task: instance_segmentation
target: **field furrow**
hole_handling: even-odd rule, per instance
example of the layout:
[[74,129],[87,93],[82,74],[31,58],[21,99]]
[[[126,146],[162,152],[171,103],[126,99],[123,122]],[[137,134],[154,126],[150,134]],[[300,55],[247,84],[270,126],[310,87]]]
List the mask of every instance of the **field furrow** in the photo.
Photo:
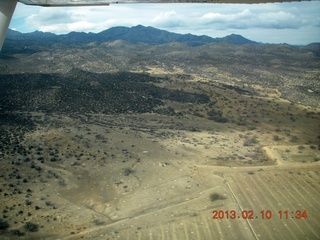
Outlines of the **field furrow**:
[[[310,169],[301,169],[297,175],[293,175],[291,171],[278,170],[274,169],[273,172],[265,171],[256,172],[247,176],[245,172],[231,175],[225,175],[233,191],[236,195],[240,205],[245,210],[253,210],[255,214],[253,220],[248,220],[260,239],[319,239],[319,230],[317,225],[319,220],[319,214],[317,210],[319,206],[317,199],[319,192],[315,191],[315,187],[318,183],[317,175],[315,171],[311,171],[312,177],[310,177]],[[266,215],[268,210],[272,211],[272,216]],[[261,212],[264,211],[264,220]],[[287,209],[288,213],[284,214]],[[279,211],[282,211],[281,216]],[[306,215],[301,215],[305,212]]]

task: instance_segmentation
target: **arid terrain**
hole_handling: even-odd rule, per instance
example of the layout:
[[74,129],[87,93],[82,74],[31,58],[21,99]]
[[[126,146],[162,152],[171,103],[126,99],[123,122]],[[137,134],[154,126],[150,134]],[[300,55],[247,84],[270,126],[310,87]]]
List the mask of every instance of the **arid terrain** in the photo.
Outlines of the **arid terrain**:
[[2,53],[0,60],[0,201],[0,239],[258,239],[320,239],[319,222],[320,198],[320,54],[318,49],[285,45],[236,45],[225,43],[211,43],[194,47],[179,43],[156,45],[141,43],[118,41],[85,44],[77,46],[54,45],[50,48],[33,52]]

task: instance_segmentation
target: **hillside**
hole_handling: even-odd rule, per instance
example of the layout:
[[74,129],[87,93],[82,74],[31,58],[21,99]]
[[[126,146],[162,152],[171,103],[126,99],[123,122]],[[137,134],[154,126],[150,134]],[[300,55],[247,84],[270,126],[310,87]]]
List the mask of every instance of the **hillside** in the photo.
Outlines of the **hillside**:
[[[242,84],[257,84],[266,87],[275,88],[280,91],[283,97],[291,101],[313,106],[319,106],[319,83],[316,76],[318,71],[320,54],[318,44],[316,43],[300,47],[292,46],[285,44],[241,44],[247,41],[240,36],[231,35],[224,38],[227,42],[221,42],[203,43],[210,39],[215,42],[219,40],[206,37],[174,34],[148,27],[137,26],[132,28],[118,27],[107,30],[98,34],[72,33],[65,35],[57,35],[50,33],[37,32],[25,34],[10,32],[6,46],[0,56],[4,60],[0,67],[2,73],[24,72],[39,73],[66,73],[73,69],[80,69],[86,72],[108,73],[118,71],[124,72],[152,68],[162,68],[169,72],[176,67],[182,68],[185,74],[196,73],[215,79],[217,73],[227,76],[231,76]],[[187,44],[191,37],[195,39],[203,39],[201,46],[191,46]],[[162,42],[169,42],[164,44],[146,43],[147,39]],[[311,73],[301,76],[301,71]],[[213,67],[213,72],[207,70]],[[238,42],[238,44],[230,43],[231,42]],[[230,81],[226,79],[222,81]]]
[[[163,44],[176,42],[185,44],[191,46],[199,46],[207,43],[222,42],[237,44],[258,44],[258,43],[247,39],[239,35],[234,34],[221,38],[213,38],[206,36],[198,36],[190,34],[181,34],[173,33],[151,27],[145,27],[141,25],[133,27],[114,27],[97,33],[71,32],[67,34],[58,35],[50,33],[36,31],[31,33],[22,33],[9,29],[4,46],[2,50],[3,53],[16,52],[27,52],[26,48],[32,48],[33,51],[39,51],[43,47],[50,47],[56,44],[62,44],[65,46],[70,46],[80,44],[86,44],[91,42],[95,42],[99,43],[104,42],[108,42],[118,40],[123,40],[132,43]],[[24,46],[24,50],[18,47]]]

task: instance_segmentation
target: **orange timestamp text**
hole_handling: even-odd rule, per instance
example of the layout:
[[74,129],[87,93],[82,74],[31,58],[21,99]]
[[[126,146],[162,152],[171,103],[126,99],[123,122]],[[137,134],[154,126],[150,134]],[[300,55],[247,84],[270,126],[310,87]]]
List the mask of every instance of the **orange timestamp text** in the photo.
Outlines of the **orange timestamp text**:
[[269,220],[273,218],[273,217],[277,217],[279,219],[306,219],[307,217],[307,210],[296,210],[292,211],[286,210],[280,210],[274,213],[273,211],[269,210],[263,210],[259,212],[258,213],[252,210],[244,210],[240,211],[232,210],[213,210],[213,214],[212,219],[265,219]]

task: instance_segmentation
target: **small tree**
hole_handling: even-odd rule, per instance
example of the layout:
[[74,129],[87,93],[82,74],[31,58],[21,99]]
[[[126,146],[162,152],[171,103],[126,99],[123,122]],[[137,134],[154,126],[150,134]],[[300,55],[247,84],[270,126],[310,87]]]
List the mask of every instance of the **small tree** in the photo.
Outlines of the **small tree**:
[[129,167],[128,167],[124,169],[124,174],[125,176],[129,176],[131,174],[135,172],[134,169],[133,169]]
[[298,137],[293,135],[290,137],[290,141],[293,142],[297,142],[298,141]]
[[213,193],[210,195],[210,199],[213,203],[213,201],[222,200],[226,198],[222,195],[218,193]]
[[274,135],[273,138],[274,141],[280,141],[281,139],[278,135]]
[[247,137],[244,141],[243,145],[246,146],[251,146],[257,143],[258,143],[257,137],[255,136],[251,136],[253,137]]
[[31,232],[35,232],[39,230],[39,226],[36,224],[29,222],[27,222],[24,227],[25,229]]
[[8,222],[7,221],[3,221],[0,217],[0,230],[5,230],[9,228],[10,226]]

